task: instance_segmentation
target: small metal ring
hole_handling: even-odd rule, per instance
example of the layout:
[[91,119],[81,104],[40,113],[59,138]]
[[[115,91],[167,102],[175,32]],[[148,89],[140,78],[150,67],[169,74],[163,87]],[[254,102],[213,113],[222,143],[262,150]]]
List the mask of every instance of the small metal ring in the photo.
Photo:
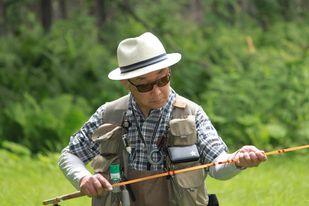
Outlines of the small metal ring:
[[[147,158],[149,162],[150,163],[154,165],[158,165],[163,163],[163,161],[164,157],[162,152],[158,149],[152,149],[147,156]],[[160,158],[158,161],[154,161],[152,156],[154,156],[152,155],[156,153],[158,153],[160,157]]]

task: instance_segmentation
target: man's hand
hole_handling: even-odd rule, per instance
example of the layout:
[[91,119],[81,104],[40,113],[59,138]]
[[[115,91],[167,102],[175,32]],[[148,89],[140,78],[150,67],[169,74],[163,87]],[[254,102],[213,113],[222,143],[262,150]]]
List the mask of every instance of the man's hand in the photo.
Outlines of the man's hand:
[[111,191],[112,189],[112,187],[110,183],[100,174],[95,174],[95,175],[83,177],[80,181],[80,191],[84,194],[90,196],[90,197],[99,195],[103,193],[105,191]]
[[236,161],[235,164],[236,166],[241,168],[254,167],[258,166],[260,163],[267,160],[267,157],[264,152],[258,149],[254,146],[244,146],[241,148],[236,152],[235,159],[238,159],[237,163]]

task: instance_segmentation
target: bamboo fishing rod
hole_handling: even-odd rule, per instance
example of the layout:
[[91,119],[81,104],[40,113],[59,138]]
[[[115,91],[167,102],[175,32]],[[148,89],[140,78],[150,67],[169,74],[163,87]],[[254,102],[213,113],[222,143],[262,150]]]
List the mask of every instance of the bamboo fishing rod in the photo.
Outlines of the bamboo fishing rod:
[[[153,175],[135,179],[130,180],[118,183],[112,184],[112,187],[116,187],[123,186],[131,184],[149,180],[178,174],[180,173],[187,172],[200,169],[204,169],[210,167],[223,164],[228,164],[237,162],[240,159],[236,158],[238,159],[224,160],[226,161],[215,162],[207,164],[200,165],[182,169],[168,171],[163,173]],[[43,201],[43,205],[50,205],[48,204],[58,205],[59,202],[71,199],[81,197],[86,195],[79,191],[71,193],[56,197],[55,198]],[[276,150],[268,152],[264,152],[266,156],[274,155],[298,150],[309,148],[309,144],[307,145],[299,146]]]

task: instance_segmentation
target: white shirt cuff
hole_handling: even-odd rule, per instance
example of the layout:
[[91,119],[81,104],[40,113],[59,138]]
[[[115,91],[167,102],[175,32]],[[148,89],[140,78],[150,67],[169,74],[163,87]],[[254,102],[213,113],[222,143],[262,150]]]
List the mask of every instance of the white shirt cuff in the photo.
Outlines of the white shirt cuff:
[[80,181],[83,177],[91,175],[91,174],[87,169],[85,166],[85,165],[77,156],[73,154],[69,151],[68,147],[67,147],[65,148],[64,148],[60,156],[58,163],[60,168],[63,172],[64,174],[67,178],[77,190],[80,190]]
[[[228,163],[224,164],[220,164],[209,168],[209,175],[214,178],[216,179],[225,180],[229,179],[240,173],[241,170],[236,167],[235,163]],[[230,154],[229,154],[224,151],[212,162],[220,162],[234,159],[234,157],[236,153]]]

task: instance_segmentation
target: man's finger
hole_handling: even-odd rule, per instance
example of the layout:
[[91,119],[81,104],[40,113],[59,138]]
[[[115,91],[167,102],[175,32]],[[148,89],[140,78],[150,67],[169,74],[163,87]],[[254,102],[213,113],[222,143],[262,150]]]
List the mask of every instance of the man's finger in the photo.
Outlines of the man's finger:
[[104,190],[104,188],[100,181],[98,177],[96,177],[95,179],[94,177],[93,184],[94,188],[96,193],[96,195],[102,194]]
[[97,178],[99,182],[100,180],[100,183],[105,191],[112,191],[112,187],[110,183],[108,182],[106,178],[105,179],[102,175],[98,175]]
[[267,156],[266,156],[264,151],[258,151],[260,152],[256,153],[257,156],[260,161],[264,161],[267,160]]

